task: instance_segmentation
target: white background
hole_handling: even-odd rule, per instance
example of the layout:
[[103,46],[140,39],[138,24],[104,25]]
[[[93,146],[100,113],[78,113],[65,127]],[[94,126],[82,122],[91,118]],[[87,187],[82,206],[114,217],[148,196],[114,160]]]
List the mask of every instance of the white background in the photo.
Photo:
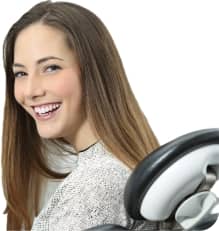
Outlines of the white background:
[[[161,0],[157,1],[153,0],[149,1],[139,0],[112,0],[108,1],[94,0],[76,0],[74,2],[86,7],[98,15],[106,25],[113,37],[121,56],[130,83],[140,105],[147,117],[155,133],[162,144],[188,132],[204,128],[219,127],[219,112],[218,105],[219,93],[218,89],[219,69],[219,1],[204,0]],[[11,25],[27,10],[33,5],[40,1],[22,0],[8,0],[1,4],[0,9],[0,23],[1,27],[0,36],[0,43],[2,44],[6,33]],[[2,131],[3,110],[5,93],[5,78],[3,68],[2,59],[0,62],[0,98],[1,102],[0,113],[0,131]],[[6,217],[2,215],[5,205],[3,194],[1,189],[0,200],[0,227],[5,227]],[[216,230],[219,224],[217,224],[210,230]]]

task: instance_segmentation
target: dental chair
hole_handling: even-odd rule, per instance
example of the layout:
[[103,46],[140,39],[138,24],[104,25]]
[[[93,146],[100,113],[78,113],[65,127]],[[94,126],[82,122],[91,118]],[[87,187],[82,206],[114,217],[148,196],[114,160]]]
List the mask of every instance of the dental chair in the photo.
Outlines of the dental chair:
[[[172,219],[184,230],[205,230],[214,225],[217,220],[219,211],[219,200],[215,192],[210,191],[219,177],[219,129],[205,129],[186,134],[167,143],[153,152],[139,163],[130,176],[125,187],[124,200],[126,210],[130,217],[135,220],[139,220],[159,222],[164,222]],[[129,229],[118,225],[110,224],[100,225],[86,230],[88,231],[129,230],[134,230],[134,228]]]

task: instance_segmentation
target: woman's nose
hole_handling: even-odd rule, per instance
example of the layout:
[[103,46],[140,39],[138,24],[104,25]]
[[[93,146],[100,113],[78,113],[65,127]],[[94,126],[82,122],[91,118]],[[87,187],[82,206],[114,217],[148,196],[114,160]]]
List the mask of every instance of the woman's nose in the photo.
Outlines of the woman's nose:
[[31,99],[41,96],[45,94],[45,92],[42,81],[38,76],[32,76],[34,75],[30,76],[27,79],[25,90],[25,92],[24,93],[26,98]]

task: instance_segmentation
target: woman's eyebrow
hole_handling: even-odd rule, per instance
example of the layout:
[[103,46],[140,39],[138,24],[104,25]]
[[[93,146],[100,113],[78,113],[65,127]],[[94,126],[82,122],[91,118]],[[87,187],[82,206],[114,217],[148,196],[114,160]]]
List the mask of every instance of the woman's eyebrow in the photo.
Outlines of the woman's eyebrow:
[[[65,61],[63,59],[58,57],[52,56],[48,56],[43,58],[42,58],[36,61],[37,66],[38,65],[42,63],[52,59],[57,59],[58,60]],[[11,66],[14,67],[26,67],[22,64],[18,63],[15,63]]]

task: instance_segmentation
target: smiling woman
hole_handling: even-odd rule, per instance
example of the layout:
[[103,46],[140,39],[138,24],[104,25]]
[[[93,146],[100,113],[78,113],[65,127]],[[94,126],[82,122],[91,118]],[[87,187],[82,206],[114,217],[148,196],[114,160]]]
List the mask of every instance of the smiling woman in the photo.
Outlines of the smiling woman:
[[[82,230],[100,224],[110,223],[119,224],[131,228],[134,221],[126,214],[123,202],[123,191],[127,180],[133,168],[147,155],[159,146],[158,142],[137,102],[126,77],[122,62],[115,45],[108,31],[99,18],[87,9],[73,3],[44,1],[34,6],[12,25],[5,39],[3,48],[6,77],[6,92],[3,131],[2,168],[4,194],[7,202],[7,230]],[[157,229],[156,225],[148,222],[139,225],[139,229],[149,230]]]

